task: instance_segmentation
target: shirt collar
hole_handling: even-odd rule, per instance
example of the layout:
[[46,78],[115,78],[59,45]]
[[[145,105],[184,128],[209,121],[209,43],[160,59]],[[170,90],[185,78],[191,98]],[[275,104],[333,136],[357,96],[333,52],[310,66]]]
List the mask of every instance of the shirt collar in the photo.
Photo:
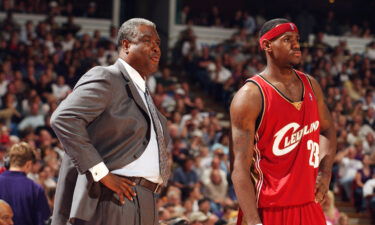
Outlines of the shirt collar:
[[120,62],[123,64],[131,79],[137,86],[139,88],[144,92],[146,91],[146,83],[144,79],[141,76],[138,71],[137,71],[126,62],[123,59],[119,58]]

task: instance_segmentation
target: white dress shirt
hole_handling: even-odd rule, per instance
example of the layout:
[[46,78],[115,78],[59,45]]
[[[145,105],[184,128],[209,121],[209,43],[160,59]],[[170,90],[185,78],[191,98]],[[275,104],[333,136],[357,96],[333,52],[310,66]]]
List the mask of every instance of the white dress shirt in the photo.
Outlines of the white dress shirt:
[[[151,131],[150,140],[143,154],[139,158],[127,165],[122,168],[112,171],[111,173],[124,176],[133,177],[142,177],[155,183],[162,183],[159,168],[159,153],[157,140],[156,133],[154,127],[153,122],[151,122]],[[123,64],[131,79],[134,83],[144,103],[147,108],[151,121],[152,119],[149,110],[148,105],[145,98],[146,82],[145,81],[138,72],[123,60],[119,59],[122,64]],[[102,162],[89,169],[93,176],[94,181],[98,181],[109,173],[109,171],[104,162]]]

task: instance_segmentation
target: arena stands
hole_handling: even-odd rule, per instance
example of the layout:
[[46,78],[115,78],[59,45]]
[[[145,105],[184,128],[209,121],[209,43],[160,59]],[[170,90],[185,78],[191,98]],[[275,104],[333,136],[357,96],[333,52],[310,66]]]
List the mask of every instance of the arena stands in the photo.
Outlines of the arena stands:
[[[235,224],[237,209],[236,199],[229,176],[229,168],[228,113],[228,108],[232,97],[246,79],[262,71],[266,62],[257,45],[257,31],[265,17],[261,15],[252,15],[238,10],[230,22],[220,18],[220,9],[213,7],[210,16],[198,22],[185,7],[180,23],[195,23],[207,26],[228,26],[237,30],[227,41],[208,46],[197,44],[196,35],[189,27],[183,31],[172,52],[172,64],[161,67],[159,72],[153,75],[148,82],[157,106],[169,120],[169,130],[173,140],[173,150],[174,174],[167,189],[163,192],[159,201],[159,214],[162,224],[186,224],[196,221],[208,224]],[[70,93],[78,79],[90,68],[96,65],[110,65],[117,59],[116,41],[113,36],[103,37],[98,31],[91,34],[78,34],[79,26],[72,24],[61,25],[46,15],[46,20],[37,23],[29,22],[21,24],[14,20],[5,19],[0,22],[0,107],[0,171],[5,170],[2,157],[10,146],[22,140],[27,142],[38,150],[38,159],[35,163],[29,177],[43,186],[52,209],[54,195],[61,157],[64,152],[49,124],[50,115],[61,101]],[[314,42],[303,42],[303,61],[299,68],[317,79],[324,90],[336,127],[338,138],[338,149],[329,196],[323,206],[328,220],[333,225],[348,224],[348,214],[351,224],[367,224],[371,215],[375,215],[374,171],[375,145],[375,41],[370,42],[362,53],[352,53],[343,40],[334,46],[328,45],[320,35],[316,33]],[[371,30],[366,26],[348,27],[337,32],[332,30],[337,28],[333,19],[321,30],[322,34],[337,34],[350,36],[374,38]],[[19,12],[35,12],[44,13],[48,7],[55,7],[53,2],[39,1],[43,5],[35,9],[28,9],[26,0],[24,6],[8,6],[9,0],[3,0],[1,6],[2,10],[12,9]],[[76,11],[66,4],[56,15],[70,15],[67,11]],[[87,17],[78,9],[75,15]],[[112,33],[116,33],[116,28],[112,26]]]

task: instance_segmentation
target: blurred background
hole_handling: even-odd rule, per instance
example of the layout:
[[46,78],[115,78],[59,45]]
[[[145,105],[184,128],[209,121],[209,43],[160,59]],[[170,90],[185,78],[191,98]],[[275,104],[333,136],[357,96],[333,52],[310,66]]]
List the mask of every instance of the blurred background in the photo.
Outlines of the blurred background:
[[258,32],[263,23],[270,19],[280,17],[288,18],[298,26],[301,36],[302,62],[297,68],[311,75],[320,82],[336,127],[338,140],[338,151],[334,165],[329,194],[322,205],[328,225],[375,224],[375,178],[374,174],[375,146],[375,21],[373,14],[375,0],[317,0],[313,1],[287,0],[280,1],[212,0],[201,1],[195,0],[79,0],[0,0],[0,172],[6,171],[5,162],[7,151],[12,144],[25,140],[37,149],[38,159],[28,177],[43,186],[52,210],[61,157],[64,152],[49,124],[50,115],[58,105],[71,91],[78,79],[90,68],[97,65],[105,66],[114,63],[118,56],[116,43],[118,27],[128,18],[143,17],[155,22],[162,41],[162,58],[159,71],[149,78],[148,82],[158,108],[169,120],[168,128],[173,139],[173,176],[158,203],[161,224],[235,224],[238,206],[229,173],[229,105],[233,96],[246,80],[264,69],[266,61],[258,46]]

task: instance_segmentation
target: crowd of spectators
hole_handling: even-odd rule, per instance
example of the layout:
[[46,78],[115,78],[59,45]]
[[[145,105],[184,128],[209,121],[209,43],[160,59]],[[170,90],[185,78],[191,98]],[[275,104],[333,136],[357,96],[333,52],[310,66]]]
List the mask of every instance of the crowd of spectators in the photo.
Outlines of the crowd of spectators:
[[[258,50],[256,34],[260,24],[255,20],[255,28],[251,33],[247,28],[239,26],[239,31],[229,40],[214,46],[198,46],[192,29],[184,31],[173,52],[173,66],[164,66],[147,81],[157,106],[168,119],[168,128],[172,138],[173,176],[158,202],[161,224],[192,224],[196,225],[231,224],[235,223],[237,212],[237,203],[229,175],[229,135],[228,128],[222,125],[217,112],[208,110],[203,95],[193,92],[195,85],[216,98],[211,100],[221,105],[226,114],[232,96],[243,84],[246,79],[260,72],[265,66],[265,58]],[[87,70],[96,65],[110,65],[117,59],[116,36],[116,28],[111,27],[110,37],[105,38],[97,31],[92,35],[84,34],[79,36],[73,32],[61,32],[62,27],[57,24],[50,17],[35,25],[31,20],[25,24],[17,24],[10,15],[1,24],[0,49],[0,172],[5,170],[3,158],[10,147],[15,143],[25,141],[37,150],[37,157],[28,176],[44,188],[51,209],[52,209],[61,156],[64,152],[49,124],[51,114],[60,102],[70,93],[76,82]],[[303,46],[303,62],[298,68],[310,74],[319,81],[325,93],[336,126],[338,138],[338,153],[335,164],[330,197],[325,204],[326,219],[332,224],[347,224],[347,217],[335,210],[333,197],[342,195],[343,200],[352,200],[359,211],[375,210],[373,163],[375,156],[375,79],[375,44],[371,43],[363,54],[351,54],[344,41],[332,49],[325,42],[318,34],[313,46]]]
[[[374,37],[374,25],[369,20],[363,19],[360,21],[348,21],[337,17],[335,11],[329,10],[324,16],[320,17],[316,14],[310,12],[305,9],[301,9],[298,13],[292,14],[286,13],[281,17],[283,17],[295,22],[299,29],[302,42],[308,41],[308,35],[312,33],[322,32],[329,35],[335,35],[349,37],[353,37],[370,38]],[[176,22],[179,24],[194,25],[224,28],[243,28],[247,34],[253,34],[258,29],[260,25],[264,23],[266,17],[262,11],[256,13],[252,13],[248,10],[243,9],[239,9],[229,16],[230,17],[224,15],[225,6],[220,7],[216,5],[212,6],[209,10],[199,10],[195,9],[188,4],[187,4],[178,12],[178,16]],[[230,14],[231,13],[225,10],[225,15]]]
[[78,1],[68,0],[0,0],[0,11],[20,13],[41,14],[47,14],[57,16],[71,16],[78,17],[101,18],[111,18],[111,1],[104,1],[82,0]]

